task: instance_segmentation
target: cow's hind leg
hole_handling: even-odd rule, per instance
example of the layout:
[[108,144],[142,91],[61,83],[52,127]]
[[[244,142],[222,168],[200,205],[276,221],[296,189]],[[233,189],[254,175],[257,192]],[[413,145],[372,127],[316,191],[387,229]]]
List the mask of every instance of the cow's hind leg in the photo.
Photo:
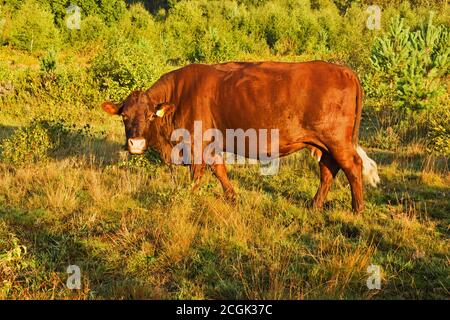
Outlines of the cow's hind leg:
[[320,172],[320,184],[315,196],[314,196],[312,204],[314,208],[318,209],[322,208],[327,195],[331,187],[333,180],[338,172],[339,171],[339,167],[335,160],[331,157],[330,153],[324,152],[319,162]]
[[336,161],[338,165],[344,172],[350,184],[352,196],[352,207],[355,212],[360,212],[364,210],[363,192],[362,175],[362,160],[356,151],[353,145],[341,146],[337,145],[340,147],[331,149],[331,155]]
[[228,178],[226,167],[222,157],[222,161],[219,163],[212,164],[211,167],[213,173],[219,180],[221,184],[225,194],[226,199],[234,205],[236,201],[236,197],[234,189]]

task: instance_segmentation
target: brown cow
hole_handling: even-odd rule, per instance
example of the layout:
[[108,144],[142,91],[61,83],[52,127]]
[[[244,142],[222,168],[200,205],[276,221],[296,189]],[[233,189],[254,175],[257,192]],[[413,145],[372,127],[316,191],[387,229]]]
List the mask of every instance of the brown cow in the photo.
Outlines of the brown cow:
[[[335,176],[340,169],[344,170],[351,187],[353,210],[360,212],[364,209],[363,198],[362,176],[373,186],[379,182],[376,165],[358,144],[358,137],[362,105],[362,89],[357,76],[349,68],[321,61],[300,63],[263,62],[257,63],[241,63],[235,62],[213,65],[193,64],[163,75],[148,91],[134,91],[120,106],[106,101],[102,106],[107,113],[122,115],[125,127],[128,150],[134,154],[143,153],[149,146],[157,150],[166,162],[171,162],[171,152],[178,141],[170,141],[173,129],[184,128],[193,133],[194,121],[202,121],[202,131],[213,128],[225,133],[227,129],[279,129],[279,158],[307,147],[319,161],[320,171],[320,186],[313,200],[313,207],[321,208]],[[209,166],[220,181],[227,197],[233,200],[236,195],[228,179],[225,164],[221,161],[216,161]],[[205,171],[206,163],[190,164],[195,188]],[[247,152],[249,145],[246,140],[246,151],[242,156],[259,158],[260,153],[267,150],[258,149],[256,157]],[[203,151],[209,141],[199,141]],[[223,151],[230,151],[223,142]],[[238,153],[234,148],[231,152]]]

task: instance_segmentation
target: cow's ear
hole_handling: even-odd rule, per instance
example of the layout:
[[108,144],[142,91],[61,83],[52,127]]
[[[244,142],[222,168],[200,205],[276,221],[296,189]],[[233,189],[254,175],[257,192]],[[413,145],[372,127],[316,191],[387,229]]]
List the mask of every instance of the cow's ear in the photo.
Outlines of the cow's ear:
[[108,113],[112,115],[118,115],[120,110],[120,108],[115,104],[111,102],[104,102],[102,105],[103,110]]
[[156,115],[159,117],[163,117],[164,115],[174,111],[175,109],[175,105],[171,104],[162,104],[157,107]]

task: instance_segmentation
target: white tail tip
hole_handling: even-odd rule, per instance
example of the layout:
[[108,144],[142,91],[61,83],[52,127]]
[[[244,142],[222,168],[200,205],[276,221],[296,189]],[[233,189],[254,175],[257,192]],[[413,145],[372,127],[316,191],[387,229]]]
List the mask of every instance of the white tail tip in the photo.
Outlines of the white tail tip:
[[378,173],[377,166],[374,160],[368,157],[367,153],[363,150],[361,146],[358,145],[356,149],[356,150],[358,154],[361,158],[363,163],[362,166],[363,166],[362,173],[364,182],[368,183],[369,184],[375,188],[380,181],[380,179]]

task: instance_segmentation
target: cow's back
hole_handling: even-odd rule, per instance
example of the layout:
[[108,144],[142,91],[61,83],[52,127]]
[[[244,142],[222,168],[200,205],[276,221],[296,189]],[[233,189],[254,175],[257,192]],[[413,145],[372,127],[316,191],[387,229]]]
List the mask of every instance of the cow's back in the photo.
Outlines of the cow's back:
[[280,143],[287,145],[308,141],[321,145],[320,140],[339,123],[342,131],[347,132],[353,130],[355,115],[355,104],[358,81],[354,73],[348,68],[321,61],[299,63],[271,62],[244,63],[234,62],[215,65],[193,64],[176,71],[177,93],[180,105],[178,126],[190,129],[195,120],[202,120],[204,130],[214,127],[224,132],[228,129],[279,129]]
[[348,113],[354,112],[354,94],[357,84],[357,79],[350,69],[329,63],[318,61],[317,62],[297,63],[264,62],[258,63],[248,63],[238,68],[234,66],[228,70],[221,71],[211,105],[211,111],[221,128],[268,128],[278,128],[287,135],[298,136],[298,128],[309,128],[322,118],[331,116],[336,106],[340,106],[339,111],[345,115],[348,104]]

